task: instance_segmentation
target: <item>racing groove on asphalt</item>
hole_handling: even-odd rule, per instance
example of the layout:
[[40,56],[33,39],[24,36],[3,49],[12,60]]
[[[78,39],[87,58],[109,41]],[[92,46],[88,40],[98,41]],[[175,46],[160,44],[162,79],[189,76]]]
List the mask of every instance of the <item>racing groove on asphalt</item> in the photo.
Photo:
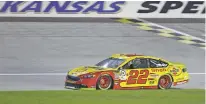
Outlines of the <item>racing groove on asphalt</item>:
[[[204,62],[205,53],[203,49],[178,42],[174,40],[156,35],[153,33],[142,30],[130,25],[118,23],[101,22],[101,23],[96,22],[94,23],[86,22],[82,23],[78,22],[0,22],[0,74],[20,74],[18,75],[0,75],[0,90],[42,90],[47,89],[51,90],[58,89],[63,89],[65,75],[38,75],[38,73],[66,73],[68,70],[81,65],[92,65],[114,53],[133,53],[158,56],[173,61],[181,62],[186,64],[190,73],[205,73],[205,60]],[[184,24],[178,23],[168,23],[164,24],[160,23],[171,28],[177,26],[179,26],[175,28],[180,29],[184,32],[190,32],[189,35],[200,35],[204,34],[204,23],[188,23],[187,28]],[[185,85],[177,86],[179,88],[205,88],[205,74],[193,74],[189,83]],[[36,73],[37,75],[21,75],[26,73]],[[187,31],[188,28],[191,31]]]

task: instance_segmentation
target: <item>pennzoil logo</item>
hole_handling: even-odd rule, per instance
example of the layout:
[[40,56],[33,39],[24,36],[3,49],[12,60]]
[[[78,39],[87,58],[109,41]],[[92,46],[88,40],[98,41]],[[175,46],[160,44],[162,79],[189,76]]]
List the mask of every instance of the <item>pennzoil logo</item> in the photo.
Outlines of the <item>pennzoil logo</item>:
[[175,69],[175,67],[172,71],[171,69],[170,72],[174,73],[179,72],[179,69]]
[[175,75],[179,72],[179,69],[173,68],[174,69],[169,71]]

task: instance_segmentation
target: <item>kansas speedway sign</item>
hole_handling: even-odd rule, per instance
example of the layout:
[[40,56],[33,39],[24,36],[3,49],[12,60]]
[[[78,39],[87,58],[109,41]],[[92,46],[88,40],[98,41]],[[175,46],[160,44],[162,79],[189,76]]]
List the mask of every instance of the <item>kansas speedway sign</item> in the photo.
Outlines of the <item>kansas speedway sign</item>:
[[0,16],[3,17],[9,17],[7,16],[18,17],[122,17],[137,18],[135,17],[144,18],[198,18],[204,18],[205,16],[205,1],[1,1],[0,4]]

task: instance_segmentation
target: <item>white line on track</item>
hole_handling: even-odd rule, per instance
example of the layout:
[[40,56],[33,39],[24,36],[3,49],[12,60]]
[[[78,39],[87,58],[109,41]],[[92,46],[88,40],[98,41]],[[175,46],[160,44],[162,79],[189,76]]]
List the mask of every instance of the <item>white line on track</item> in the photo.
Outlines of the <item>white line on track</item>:
[[[0,73],[0,76],[64,76],[68,73]],[[206,73],[188,73],[191,75],[206,75]]]
[[138,20],[139,20],[152,25],[155,26],[159,27],[170,30],[183,35],[190,37],[194,39],[200,40],[205,42],[205,40],[204,39],[193,36],[186,33],[175,30],[161,25],[148,21],[141,19],[138,18]]
[[206,73],[188,73],[191,75],[206,75]]

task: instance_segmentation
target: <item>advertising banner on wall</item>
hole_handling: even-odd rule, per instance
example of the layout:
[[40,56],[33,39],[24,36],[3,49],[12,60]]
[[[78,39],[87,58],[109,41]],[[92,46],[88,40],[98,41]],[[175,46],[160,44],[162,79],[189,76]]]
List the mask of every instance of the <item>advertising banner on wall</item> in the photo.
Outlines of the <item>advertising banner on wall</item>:
[[118,17],[122,17],[131,18],[135,17],[142,18],[205,18],[205,2],[203,1],[1,1],[0,4],[0,17],[114,17],[112,18]]

